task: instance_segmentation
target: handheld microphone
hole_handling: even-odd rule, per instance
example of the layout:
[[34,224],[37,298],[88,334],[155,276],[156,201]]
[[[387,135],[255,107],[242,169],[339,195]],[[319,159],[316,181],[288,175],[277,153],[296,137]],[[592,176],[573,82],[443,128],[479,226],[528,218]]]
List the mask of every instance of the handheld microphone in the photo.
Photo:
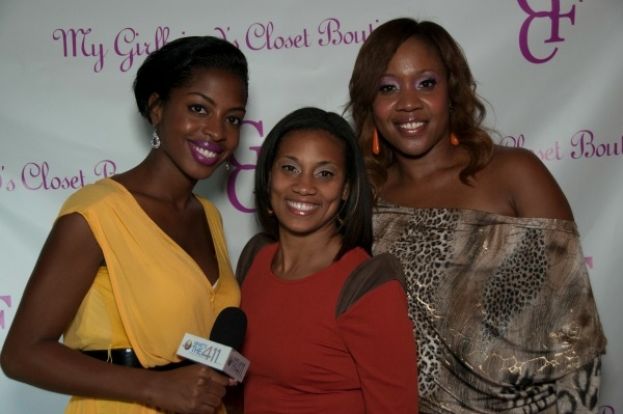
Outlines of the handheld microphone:
[[247,324],[246,316],[240,308],[229,307],[222,310],[217,317],[214,323],[209,340],[187,333],[183,338],[177,351],[178,355],[199,363],[203,364],[220,371],[241,383],[250,364],[249,360],[238,352],[243,343]]

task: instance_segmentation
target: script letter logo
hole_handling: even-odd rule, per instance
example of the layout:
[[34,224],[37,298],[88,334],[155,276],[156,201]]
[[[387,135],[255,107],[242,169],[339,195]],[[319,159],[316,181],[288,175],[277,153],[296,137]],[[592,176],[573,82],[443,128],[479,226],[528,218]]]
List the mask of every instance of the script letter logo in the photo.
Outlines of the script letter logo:
[[610,405],[606,405],[599,407],[599,414],[615,414],[615,412],[616,412],[614,407]]
[[[229,161],[232,168],[227,181],[227,192],[229,200],[232,206],[241,212],[248,213],[253,213],[256,208],[245,206],[240,200],[237,193],[236,186],[237,181],[241,172],[252,172],[256,169],[256,164],[243,163],[239,162],[237,158],[232,155]],[[264,137],[264,130],[263,121],[257,121],[246,119],[241,123],[253,127],[261,139]],[[257,154],[259,153],[260,146],[250,146],[249,149]]]
[[[0,304],[4,303],[7,307],[11,307],[11,296],[5,295],[4,296],[0,296]],[[0,310],[0,329],[4,329],[5,325],[4,310]]]
[[575,5],[571,6],[570,12],[565,13],[561,13],[561,9],[560,0],[551,0],[551,10],[546,10],[536,11],[528,4],[528,0],[517,0],[519,5],[528,16],[522,25],[519,34],[519,46],[522,54],[526,59],[532,63],[539,64],[545,63],[552,59],[558,51],[558,47],[554,47],[552,51],[548,56],[541,58],[534,55],[530,49],[529,40],[529,29],[535,19],[548,18],[551,24],[550,37],[543,42],[547,44],[562,42],[566,39],[560,36],[560,20],[564,18],[570,21],[571,25],[575,25]]

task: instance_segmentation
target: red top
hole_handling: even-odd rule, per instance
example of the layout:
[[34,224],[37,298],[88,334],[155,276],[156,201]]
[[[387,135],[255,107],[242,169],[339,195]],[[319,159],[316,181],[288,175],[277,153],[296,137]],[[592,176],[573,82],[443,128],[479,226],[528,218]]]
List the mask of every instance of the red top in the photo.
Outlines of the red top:
[[408,317],[406,297],[398,281],[391,279],[366,293],[337,318],[335,309],[340,291],[349,274],[369,257],[363,249],[355,248],[324,270],[299,280],[283,280],[271,272],[271,263],[278,246],[273,244],[260,250],[243,281],[241,306],[248,318],[248,328],[243,353],[251,362],[245,385],[245,413],[297,414],[308,413],[418,413],[416,351],[411,322]]

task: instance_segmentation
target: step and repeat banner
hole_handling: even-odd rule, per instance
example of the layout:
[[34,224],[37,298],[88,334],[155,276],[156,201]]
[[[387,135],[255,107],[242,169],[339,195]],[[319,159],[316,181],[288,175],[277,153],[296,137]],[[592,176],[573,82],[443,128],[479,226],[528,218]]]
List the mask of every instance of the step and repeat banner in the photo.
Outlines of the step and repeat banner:
[[[273,125],[286,113],[303,106],[316,106],[341,113],[347,101],[347,86],[357,50],[373,29],[389,19],[404,16],[432,20],[444,26],[462,45],[476,78],[480,95],[487,100],[487,125],[500,133],[495,139],[503,145],[528,148],[538,155],[558,180],[573,208],[603,325],[609,341],[603,367],[600,414],[623,413],[623,337],[621,320],[623,221],[623,16],[623,0],[394,0],[390,1],[342,0],[195,1],[127,0],[89,1],[3,0],[0,4],[0,284],[0,346],[4,340],[36,258],[62,202],[72,192],[89,183],[130,168],[142,160],[149,150],[150,129],[136,111],[131,86],[135,72],[145,56],[173,39],[187,35],[214,35],[231,41],[247,55],[250,68],[250,97],[247,117],[231,171],[221,171],[198,186],[196,191],[211,198],[222,211],[232,259],[235,263],[244,243],[258,228],[253,212],[251,188],[258,148]],[[67,397],[15,382],[0,374],[0,412],[6,414],[62,412]]]

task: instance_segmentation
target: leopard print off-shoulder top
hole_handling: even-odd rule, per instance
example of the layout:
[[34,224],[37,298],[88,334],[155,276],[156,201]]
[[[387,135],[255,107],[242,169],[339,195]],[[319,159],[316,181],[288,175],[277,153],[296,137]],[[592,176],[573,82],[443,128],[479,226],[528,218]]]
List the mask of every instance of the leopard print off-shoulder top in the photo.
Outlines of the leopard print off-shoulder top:
[[425,209],[396,206],[381,200],[375,211],[373,254],[389,252],[400,259],[405,274],[410,313],[418,346],[419,391],[422,413],[531,413],[594,412],[597,408],[597,392],[599,385],[599,356],[604,353],[606,344],[594,300],[575,224],[565,220],[509,217],[473,210],[435,208]]

